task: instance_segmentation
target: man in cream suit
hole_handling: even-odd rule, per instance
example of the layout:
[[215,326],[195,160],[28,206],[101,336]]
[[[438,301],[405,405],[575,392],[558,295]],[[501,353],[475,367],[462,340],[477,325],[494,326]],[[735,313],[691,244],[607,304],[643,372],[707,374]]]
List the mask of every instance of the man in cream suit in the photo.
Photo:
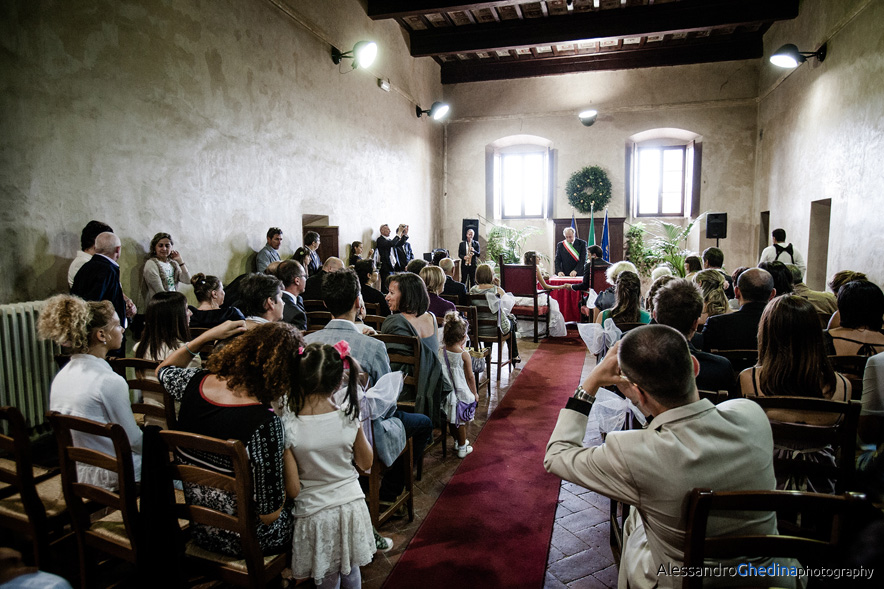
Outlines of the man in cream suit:
[[[689,353],[688,343],[678,331],[660,324],[633,329],[610,351],[560,412],[558,422],[547,446],[544,467],[551,473],[634,507],[624,525],[624,546],[618,582],[620,588],[681,587],[683,579],[660,572],[682,564],[686,517],[686,495],[696,486],[721,490],[771,490],[775,488],[772,432],[766,415],[758,405],[744,398],[715,405],[699,398],[695,382],[698,363]],[[608,433],[604,444],[589,449],[582,446],[588,415],[599,387],[615,385],[646,415],[654,417],[646,429]],[[775,515],[761,512],[741,520],[710,517],[708,533],[715,536],[731,533],[776,533]],[[783,586],[793,586],[792,579],[782,579]]]

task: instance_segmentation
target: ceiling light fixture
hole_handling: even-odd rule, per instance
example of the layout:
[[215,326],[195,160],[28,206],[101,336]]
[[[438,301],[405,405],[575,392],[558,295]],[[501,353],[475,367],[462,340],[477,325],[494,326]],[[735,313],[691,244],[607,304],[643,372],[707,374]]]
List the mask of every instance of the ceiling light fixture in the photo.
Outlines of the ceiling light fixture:
[[335,64],[340,64],[343,59],[353,59],[352,69],[362,68],[366,68],[372,65],[377,55],[378,49],[377,43],[370,41],[361,41],[356,43],[351,51],[343,52],[333,46],[331,52],[332,59]]
[[416,113],[418,118],[421,118],[423,114],[428,114],[430,118],[436,121],[439,121],[446,117],[450,109],[448,104],[436,101],[433,104],[429,110],[422,110],[420,106],[416,104]]
[[588,109],[579,113],[578,116],[582,124],[587,127],[592,126],[596,122],[598,114],[596,110],[592,109]]
[[770,58],[771,63],[780,67],[787,68],[794,68],[806,61],[810,57],[816,57],[821,63],[825,60],[827,53],[827,44],[824,43],[816,52],[800,52],[795,44],[785,44],[772,54]]

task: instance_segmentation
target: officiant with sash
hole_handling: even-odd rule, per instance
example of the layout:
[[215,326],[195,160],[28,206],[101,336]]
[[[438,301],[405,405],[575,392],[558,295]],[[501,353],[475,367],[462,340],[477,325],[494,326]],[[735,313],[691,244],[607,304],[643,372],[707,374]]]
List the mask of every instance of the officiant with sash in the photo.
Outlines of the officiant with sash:
[[458,256],[461,261],[461,275],[462,281],[468,291],[476,283],[475,274],[479,262],[480,250],[479,242],[475,238],[475,231],[473,227],[467,227],[463,240],[459,245],[458,252]]
[[559,276],[582,276],[586,262],[587,245],[585,241],[577,238],[575,230],[571,227],[567,227],[562,231],[565,239],[557,244],[555,256],[555,273]]

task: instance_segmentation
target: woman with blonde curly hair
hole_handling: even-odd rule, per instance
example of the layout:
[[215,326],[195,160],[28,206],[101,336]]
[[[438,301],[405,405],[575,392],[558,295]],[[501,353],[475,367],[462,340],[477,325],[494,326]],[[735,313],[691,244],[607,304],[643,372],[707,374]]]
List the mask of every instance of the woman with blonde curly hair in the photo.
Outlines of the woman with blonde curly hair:
[[[128,383],[113,371],[105,360],[108,351],[121,348],[123,339],[123,327],[110,301],[88,302],[75,296],[59,295],[48,300],[39,317],[38,331],[41,336],[71,350],[71,359],[56,375],[50,388],[50,410],[103,423],[118,423],[125,429],[132,451],[136,480],[140,480],[142,437],[131,410]],[[116,475],[107,470],[78,463],[78,481],[115,491],[118,485]],[[94,449],[112,455],[116,453],[109,439],[74,434],[75,445]]]
[[[262,323],[246,331],[245,321],[228,321],[209,330],[171,353],[157,369],[157,377],[174,399],[181,401],[177,424],[180,430],[222,439],[238,439],[246,445],[255,486],[255,506],[259,520],[256,535],[264,554],[281,553],[291,545],[293,519],[291,510],[283,508],[286,498],[286,482],[297,473],[292,471],[293,456],[286,456],[282,423],[272,410],[272,405],[279,405],[291,391],[299,386],[299,349],[306,345],[299,331],[292,325],[282,322]],[[238,557],[241,544],[237,534],[209,526],[195,525],[192,529],[193,539],[200,547]],[[235,512],[234,494],[218,490],[185,485],[185,497],[188,504],[214,506],[221,505],[231,513]],[[205,343],[239,335],[209,357],[206,370],[185,367]],[[229,460],[215,456],[179,457],[185,464],[192,460],[211,465],[222,473],[231,467]]]
[[707,269],[697,273],[693,278],[694,283],[698,285],[701,289],[704,301],[703,313],[700,318],[700,325],[704,325],[708,317],[724,314],[730,310],[725,292],[726,281],[724,275],[716,269]]

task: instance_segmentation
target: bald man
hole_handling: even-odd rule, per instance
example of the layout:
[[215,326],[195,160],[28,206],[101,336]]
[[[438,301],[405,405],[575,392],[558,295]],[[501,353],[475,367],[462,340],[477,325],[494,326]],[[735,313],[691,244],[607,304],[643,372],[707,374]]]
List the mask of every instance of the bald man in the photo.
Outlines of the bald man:
[[324,263],[319,271],[308,278],[303,293],[303,300],[322,300],[322,286],[323,278],[326,274],[342,270],[344,267],[343,261],[339,258],[335,257],[329,257]]
[[[70,293],[89,301],[96,301],[107,300],[112,303],[121,323],[125,328],[127,324],[126,315],[126,304],[120,281],[120,270],[118,262],[121,251],[121,242],[118,236],[110,232],[105,232],[98,235],[95,240],[94,253],[91,259],[82,266],[74,278]],[[125,357],[125,338],[120,349],[108,352],[109,356]]]
[[565,239],[557,244],[554,262],[555,272],[558,276],[583,276],[586,258],[587,245],[585,241],[577,238],[574,228],[566,227],[563,231],[563,235]]

